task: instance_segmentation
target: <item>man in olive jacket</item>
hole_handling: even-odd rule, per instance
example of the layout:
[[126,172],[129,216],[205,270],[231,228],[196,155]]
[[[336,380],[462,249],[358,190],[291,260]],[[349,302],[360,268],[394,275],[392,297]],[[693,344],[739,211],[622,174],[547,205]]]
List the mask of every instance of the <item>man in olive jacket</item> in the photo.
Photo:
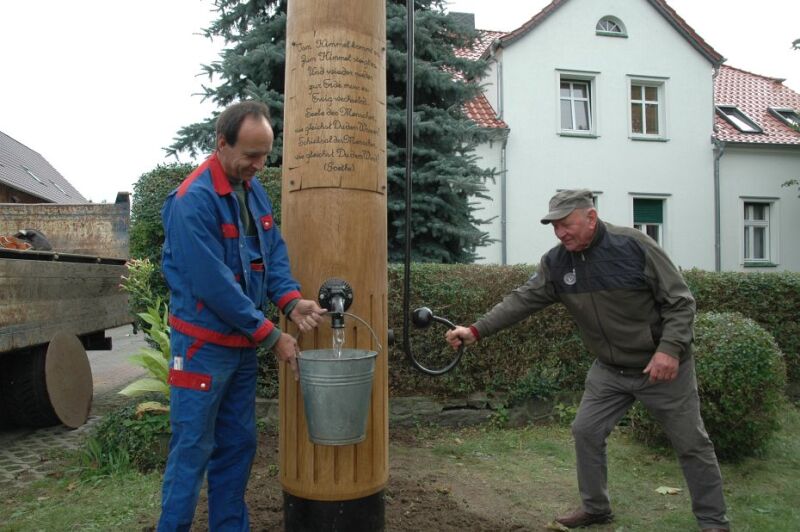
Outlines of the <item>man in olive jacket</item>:
[[540,222],[551,225],[560,243],[543,256],[536,274],[510,294],[473,325],[449,330],[446,337],[451,346],[469,345],[523,319],[553,303],[563,302],[576,322],[585,345],[596,358],[588,374],[584,394],[572,428],[576,450],[578,484],[583,507],[555,520],[570,529],[613,520],[607,486],[606,438],[636,399],[660,422],[675,449],[691,495],[693,512],[702,531],[729,530],[718,462],[700,415],[693,356],[693,324],[696,304],[684,280],[663,250],[648,236],[632,228],[614,226],[600,221],[589,190],[568,190],[557,193],[550,201],[550,211]]

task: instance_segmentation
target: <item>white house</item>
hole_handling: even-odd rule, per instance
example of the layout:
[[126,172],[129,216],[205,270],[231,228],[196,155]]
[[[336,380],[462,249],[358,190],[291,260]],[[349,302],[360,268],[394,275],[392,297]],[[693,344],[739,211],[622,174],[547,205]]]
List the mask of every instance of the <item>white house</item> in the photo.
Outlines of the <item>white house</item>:
[[[482,39],[472,52],[490,60],[483,101],[472,102],[467,111],[479,124],[495,132],[491,140],[477,149],[484,166],[498,169],[498,180],[489,186],[492,200],[480,202],[479,218],[494,218],[485,228],[497,242],[477,251],[486,263],[535,263],[556,241],[551,228],[538,223],[550,197],[558,190],[577,187],[593,189],[601,217],[611,223],[638,227],[658,241],[680,267],[736,269],[743,267],[744,203],[746,198],[759,198],[768,203],[790,194],[792,190],[756,187],[747,192],[740,185],[748,180],[747,170],[727,174],[740,154],[756,166],[759,158],[773,160],[774,145],[751,158],[748,149],[715,136],[715,124],[726,120],[715,113],[715,78],[724,59],[662,0],[556,0],[512,33],[482,32]],[[800,269],[799,244],[793,254],[787,250],[759,259],[759,265],[777,264],[779,268]],[[782,238],[777,224],[789,223],[787,210],[772,203],[770,239]],[[774,184],[797,164],[796,156],[785,152],[783,170],[775,168]]]
[[800,271],[800,239],[797,234],[800,224],[800,202],[797,185],[789,188],[781,186],[787,181],[800,178],[800,95],[782,84],[782,80],[759,75],[722,65],[715,83],[715,95],[717,114],[715,166],[719,192],[718,203],[719,214],[720,270],[732,270],[758,268],[765,271],[778,270]]

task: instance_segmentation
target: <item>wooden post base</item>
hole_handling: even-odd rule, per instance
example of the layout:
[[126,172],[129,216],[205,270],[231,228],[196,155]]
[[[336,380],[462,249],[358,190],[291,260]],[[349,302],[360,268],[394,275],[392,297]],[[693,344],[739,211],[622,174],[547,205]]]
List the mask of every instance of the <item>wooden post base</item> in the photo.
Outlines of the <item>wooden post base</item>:
[[359,532],[382,532],[384,528],[385,505],[384,490],[377,493],[360,499],[341,501],[318,501],[296,497],[284,491],[284,531],[289,532],[332,532],[336,531]]

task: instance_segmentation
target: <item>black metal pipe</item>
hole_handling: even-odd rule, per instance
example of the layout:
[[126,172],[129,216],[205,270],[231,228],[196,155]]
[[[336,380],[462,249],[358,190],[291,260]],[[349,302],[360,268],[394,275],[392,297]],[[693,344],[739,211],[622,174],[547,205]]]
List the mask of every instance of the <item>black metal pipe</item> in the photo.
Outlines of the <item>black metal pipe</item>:
[[[405,252],[403,290],[403,348],[407,358],[412,366],[423,373],[433,376],[443,375],[457,366],[464,351],[464,344],[459,348],[455,356],[446,366],[439,368],[428,368],[419,363],[414,356],[411,349],[409,332],[411,315],[410,310],[411,245],[412,239],[411,231],[413,148],[414,71],[414,0],[406,0],[407,16],[406,37],[407,41],[406,92],[406,144],[405,179],[405,239],[404,246]],[[414,312],[418,317],[421,310],[428,316],[426,325],[416,324],[420,326],[427,326],[432,320],[443,324],[452,329],[456,326],[446,319],[434,316],[430,310],[425,307]]]
[[407,14],[406,37],[407,41],[406,90],[406,155],[405,178],[405,239],[404,243],[405,253],[403,291],[403,347],[410,360],[414,363],[411,351],[409,335],[410,319],[410,286],[411,240],[412,179],[413,131],[414,87],[414,0],[406,0]]

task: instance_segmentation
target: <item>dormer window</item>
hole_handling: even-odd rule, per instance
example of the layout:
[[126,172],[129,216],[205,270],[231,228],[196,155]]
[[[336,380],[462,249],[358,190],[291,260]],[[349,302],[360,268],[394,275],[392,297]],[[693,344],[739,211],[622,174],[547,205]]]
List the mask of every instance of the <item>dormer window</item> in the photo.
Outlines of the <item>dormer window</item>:
[[40,183],[44,185],[46,184],[30,169],[24,166],[21,166],[24,171],[28,174],[35,180]]
[[55,181],[51,180],[49,180],[52,185],[67,196],[69,196],[69,194],[60,186]]
[[750,118],[735,106],[729,105],[720,105],[715,108],[725,120],[735,127],[741,132],[746,133],[763,133],[762,129]]
[[596,26],[596,35],[619,37],[627,37],[627,32],[622,21],[615,17],[611,16],[605,16],[599,20]]
[[772,107],[768,109],[772,114],[785,123],[791,127],[796,129],[800,129],[800,114],[792,109],[786,108],[772,108]]

